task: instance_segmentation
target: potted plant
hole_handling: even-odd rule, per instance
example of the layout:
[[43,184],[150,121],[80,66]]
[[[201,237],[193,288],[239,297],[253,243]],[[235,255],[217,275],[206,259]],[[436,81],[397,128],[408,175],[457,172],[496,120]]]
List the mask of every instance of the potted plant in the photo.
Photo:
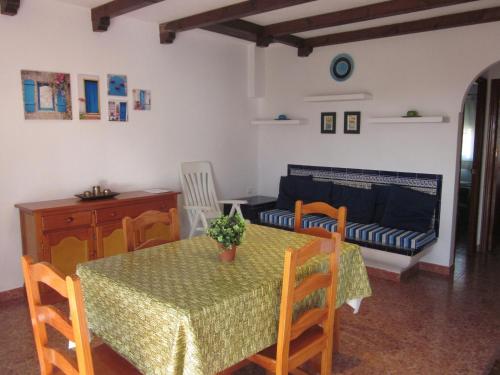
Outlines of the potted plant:
[[232,216],[223,215],[212,222],[207,231],[208,236],[217,241],[221,250],[219,257],[222,262],[229,262],[234,260],[236,252],[236,247],[240,245],[245,231],[245,221],[240,215],[236,214]]

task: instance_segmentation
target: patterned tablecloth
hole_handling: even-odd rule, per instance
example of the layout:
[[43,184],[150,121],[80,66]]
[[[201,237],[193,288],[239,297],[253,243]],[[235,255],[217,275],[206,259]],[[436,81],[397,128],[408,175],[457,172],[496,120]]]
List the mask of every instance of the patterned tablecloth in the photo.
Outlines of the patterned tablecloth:
[[[256,225],[249,225],[243,242],[238,248],[235,262],[226,264],[219,261],[217,244],[211,239],[203,236],[80,264],[76,270],[82,281],[85,305],[90,329],[145,374],[213,374],[228,367],[276,342],[285,247],[298,248],[314,239],[310,236]],[[345,243],[342,248],[340,276],[337,297],[337,307],[349,300],[361,299],[372,294],[359,246]],[[311,260],[299,269],[298,279],[313,271],[327,266],[326,257],[319,256]],[[303,301],[304,304],[318,303],[322,296],[314,296]]]

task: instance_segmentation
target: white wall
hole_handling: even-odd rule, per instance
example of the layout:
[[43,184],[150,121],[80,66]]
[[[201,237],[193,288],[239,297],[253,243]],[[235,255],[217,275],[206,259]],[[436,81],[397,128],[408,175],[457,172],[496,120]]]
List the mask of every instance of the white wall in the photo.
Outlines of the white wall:
[[[293,118],[306,119],[306,126],[259,128],[258,153],[259,192],[265,194],[277,194],[279,176],[286,174],[287,163],[443,174],[440,238],[424,261],[447,266],[453,262],[452,254],[456,189],[455,185],[458,156],[459,118],[463,98],[470,83],[482,70],[500,59],[500,50],[492,48],[491,41],[500,38],[500,22],[482,25],[368,41],[316,49],[308,58],[297,58],[295,50],[280,46],[268,47],[266,59],[266,97],[259,100],[259,117],[271,117],[283,112]],[[422,115],[447,115],[449,122],[441,124],[369,124],[366,119],[371,116],[400,116],[410,109],[417,109]],[[329,76],[329,66],[332,58],[339,53],[350,53],[355,60],[355,72],[347,82],[337,83]],[[370,92],[374,100],[361,102],[303,103],[303,96],[348,92]],[[343,134],[343,111],[362,111],[361,135]],[[320,115],[322,111],[337,111],[337,135],[320,134]]]
[[[256,188],[256,131],[248,125],[251,107],[247,97],[246,67],[247,61],[247,46],[236,40],[201,31],[181,34],[173,45],[159,45],[158,26],[125,17],[114,18],[108,33],[92,33],[89,10],[50,0],[24,0],[16,17],[0,16],[0,284],[0,291],[22,286],[20,265],[21,247],[18,212],[14,207],[15,203],[68,197],[97,183],[104,184],[119,192],[150,187],[179,188],[178,171],[180,161],[199,160],[212,160],[222,198],[244,196],[249,188]],[[74,121],[24,121],[20,69],[71,73]],[[105,83],[106,73],[127,74],[130,88],[152,89],[152,112],[130,112],[129,122],[125,124],[107,122]],[[102,121],[78,121],[76,75],[80,74],[99,74],[101,82]],[[129,92],[129,111],[131,104],[131,92]]]

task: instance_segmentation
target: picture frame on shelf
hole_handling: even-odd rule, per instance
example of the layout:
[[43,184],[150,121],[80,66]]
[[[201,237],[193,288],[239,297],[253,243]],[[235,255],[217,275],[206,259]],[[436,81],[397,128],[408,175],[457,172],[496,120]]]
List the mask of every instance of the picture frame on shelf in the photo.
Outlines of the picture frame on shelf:
[[335,134],[336,132],[336,112],[322,112],[321,115],[321,133],[324,134]]
[[357,111],[353,111],[355,112],[344,112],[344,133],[347,134],[360,134],[361,112]]

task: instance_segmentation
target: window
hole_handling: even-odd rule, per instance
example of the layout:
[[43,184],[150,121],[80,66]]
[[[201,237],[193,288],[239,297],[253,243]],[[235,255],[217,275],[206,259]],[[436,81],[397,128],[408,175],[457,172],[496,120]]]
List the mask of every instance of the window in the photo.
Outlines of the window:
[[55,111],[54,104],[54,94],[51,86],[47,83],[38,82],[38,105],[40,111]]

